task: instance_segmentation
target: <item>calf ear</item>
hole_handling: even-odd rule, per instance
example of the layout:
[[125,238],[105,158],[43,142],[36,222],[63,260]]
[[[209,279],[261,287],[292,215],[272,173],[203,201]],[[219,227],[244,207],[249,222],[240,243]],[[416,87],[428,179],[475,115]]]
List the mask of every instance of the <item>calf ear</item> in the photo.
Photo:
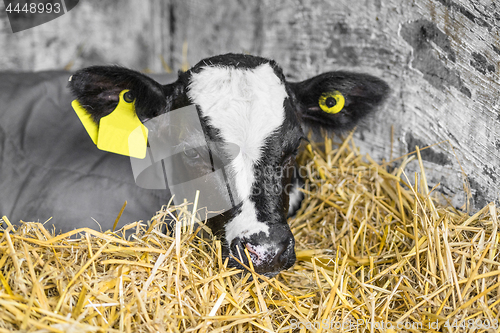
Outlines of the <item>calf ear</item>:
[[111,113],[116,107],[118,103],[120,92],[126,89],[130,90],[126,97],[135,100],[135,108],[137,116],[142,120],[154,117],[165,112],[167,107],[168,102],[166,97],[169,93],[170,87],[161,85],[149,77],[138,72],[124,68],[112,66],[95,66],[82,69],[73,74],[70,79],[69,86],[78,101],[92,117],[97,124],[101,118]]
[[304,124],[312,129],[320,127],[333,131],[346,131],[352,129],[357,123],[375,110],[383,103],[389,93],[390,89],[388,85],[380,79],[369,75],[339,71],[325,73],[304,81],[290,84],[291,88],[298,100],[298,111]]

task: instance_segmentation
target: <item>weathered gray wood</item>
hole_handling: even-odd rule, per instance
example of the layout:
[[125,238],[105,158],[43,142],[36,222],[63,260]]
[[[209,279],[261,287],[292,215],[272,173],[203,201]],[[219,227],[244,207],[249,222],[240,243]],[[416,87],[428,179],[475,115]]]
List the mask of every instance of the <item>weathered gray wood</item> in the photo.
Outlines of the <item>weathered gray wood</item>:
[[[269,4],[268,12],[274,11],[267,20],[264,53],[273,56],[300,79],[321,71],[339,69],[359,70],[382,76],[392,85],[393,95],[384,112],[380,113],[359,136],[369,144],[362,145],[377,156],[388,159],[414,150],[415,145],[424,146],[445,140],[449,142],[422,153],[429,171],[427,175],[431,186],[440,182],[442,191],[455,197],[455,204],[460,205],[465,199],[462,190],[463,179],[457,158],[467,174],[476,208],[499,198],[500,132],[498,65],[500,50],[498,21],[500,17],[500,7],[492,1],[482,5],[477,1],[409,1],[369,0],[365,1],[305,2],[283,1],[278,4]],[[390,151],[390,125],[394,125],[394,150]],[[417,163],[409,163],[409,171],[417,170]],[[450,146],[455,147],[456,156]]]
[[[2,6],[0,13],[0,69],[35,70],[67,67],[73,69],[94,64],[116,63],[141,70],[157,72],[164,71],[164,63],[177,70],[188,62],[191,66],[203,57],[228,52],[244,52],[271,57],[279,62],[291,79],[303,79],[324,71],[342,69],[365,72],[380,76],[390,83],[394,93],[387,105],[357,136],[362,148],[378,158],[390,159],[413,151],[415,145],[424,146],[443,141],[447,142],[422,152],[430,186],[441,182],[440,190],[452,197],[458,207],[465,202],[462,170],[468,177],[472,194],[472,208],[500,198],[500,94],[499,73],[500,49],[500,4],[486,0],[365,0],[361,1],[343,0],[332,1],[304,0],[253,1],[193,0],[143,1],[133,0],[109,1],[87,0],[63,17],[36,28],[15,34],[11,33]],[[410,179],[418,165],[412,161],[407,168]],[[391,152],[391,125],[394,129],[394,144]],[[186,44],[188,49],[186,58],[182,51]]]

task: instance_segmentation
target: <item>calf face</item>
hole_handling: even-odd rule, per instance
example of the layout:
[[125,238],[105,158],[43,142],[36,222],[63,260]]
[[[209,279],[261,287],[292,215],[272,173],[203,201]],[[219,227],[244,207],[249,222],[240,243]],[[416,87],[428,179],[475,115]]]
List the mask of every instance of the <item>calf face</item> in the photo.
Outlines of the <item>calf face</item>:
[[[72,76],[70,86],[77,99],[97,123],[116,108],[121,90],[128,89],[135,100],[136,114],[142,122],[190,105],[195,105],[202,131],[193,131],[183,127],[179,135],[184,143],[182,159],[171,163],[170,168],[182,168],[193,164],[198,171],[211,166],[198,150],[196,142],[204,138],[219,155],[224,157],[230,185],[234,189],[233,208],[210,219],[207,224],[224,240],[224,256],[229,257],[230,266],[241,267],[238,261],[248,265],[244,250],[248,250],[256,272],[272,277],[280,271],[290,267],[295,263],[294,239],[287,222],[287,216],[296,209],[301,195],[297,188],[301,184],[295,173],[295,158],[306,130],[323,128],[329,131],[345,131],[350,129],[383,102],[389,90],[386,83],[372,76],[345,72],[328,72],[298,83],[287,82],[279,66],[272,60],[246,55],[229,54],[205,59],[188,71],[180,74],[176,82],[163,86],[143,74],[119,67],[92,67],[80,70]],[[213,183],[215,193],[229,181],[220,178]],[[237,155],[228,153],[227,144],[238,147]],[[159,125],[154,131],[162,132]]]

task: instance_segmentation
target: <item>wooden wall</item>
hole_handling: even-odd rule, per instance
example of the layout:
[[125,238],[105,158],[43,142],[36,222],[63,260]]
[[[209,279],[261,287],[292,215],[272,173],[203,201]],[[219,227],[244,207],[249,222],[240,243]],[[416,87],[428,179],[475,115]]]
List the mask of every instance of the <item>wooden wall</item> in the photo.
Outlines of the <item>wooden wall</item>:
[[[441,183],[440,190],[452,198],[455,206],[465,204],[463,169],[471,191],[470,203],[473,209],[500,198],[500,95],[499,72],[500,50],[500,4],[491,0],[342,0],[330,1],[308,0],[257,0],[253,1],[191,0],[125,0],[117,1],[81,0],[77,7],[64,16],[46,24],[23,32],[12,34],[0,3],[0,70],[76,69],[87,65],[115,63],[143,71],[158,72],[193,65],[204,57],[227,52],[244,52],[273,58],[280,63],[291,80],[303,79],[324,71],[343,69],[365,72],[382,77],[390,83],[393,93],[385,108],[357,133],[358,141],[364,150],[379,159],[390,159],[431,144],[447,141],[422,152],[430,186]],[[417,168],[417,162],[411,162],[407,168],[410,179]]]

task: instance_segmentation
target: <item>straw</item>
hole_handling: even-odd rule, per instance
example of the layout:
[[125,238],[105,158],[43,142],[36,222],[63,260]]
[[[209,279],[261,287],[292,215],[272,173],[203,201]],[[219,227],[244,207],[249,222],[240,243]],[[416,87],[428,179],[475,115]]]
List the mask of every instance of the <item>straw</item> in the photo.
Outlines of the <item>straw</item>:
[[[369,156],[361,156],[350,135],[338,144],[329,138],[320,143],[311,143],[298,158],[305,173],[305,198],[297,215],[288,222],[296,239],[297,264],[272,279],[257,275],[250,264],[249,273],[227,267],[227,261],[223,260],[220,240],[210,237],[201,239],[202,208],[198,206],[198,196],[180,206],[165,205],[148,223],[139,221],[114,232],[101,232],[84,228],[56,236],[39,223],[12,224],[6,216],[2,218],[5,228],[0,230],[0,332],[273,332],[341,331],[368,332],[427,332],[498,331],[500,276],[498,211],[494,202],[471,215],[457,208],[440,204],[428,184],[419,147],[411,155],[382,164],[377,163]],[[415,162],[420,170],[418,174],[406,174],[405,167]],[[174,227],[168,234],[161,233],[166,223]]]

